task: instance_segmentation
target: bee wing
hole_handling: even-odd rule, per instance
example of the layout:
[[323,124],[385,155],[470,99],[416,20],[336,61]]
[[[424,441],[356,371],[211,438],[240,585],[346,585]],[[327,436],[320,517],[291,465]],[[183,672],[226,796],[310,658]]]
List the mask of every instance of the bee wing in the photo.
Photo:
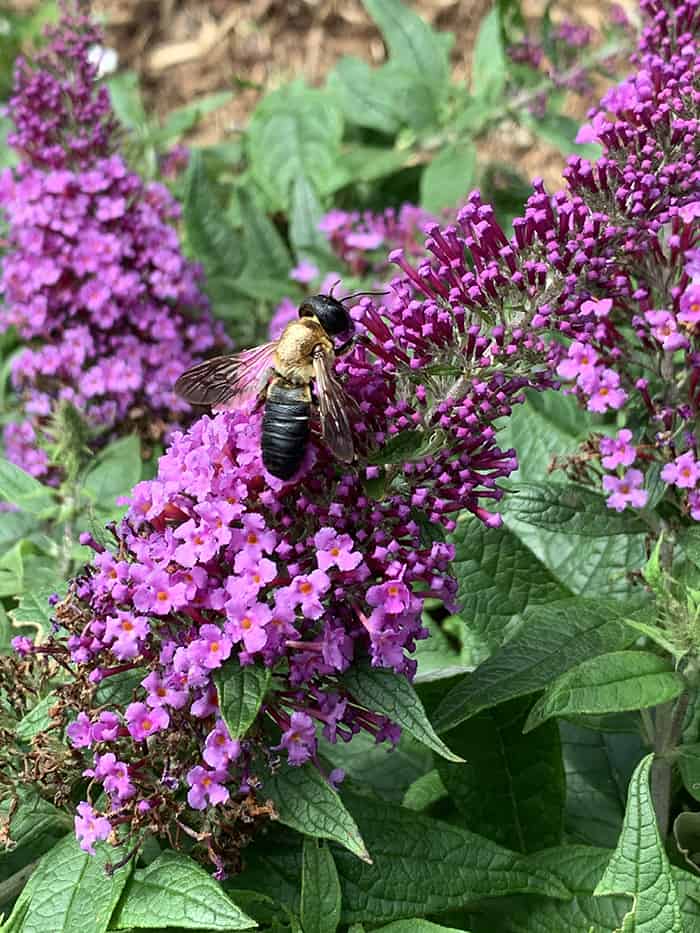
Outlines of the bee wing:
[[350,425],[346,410],[352,403],[341,385],[335,378],[332,371],[332,360],[320,347],[313,352],[313,369],[320,415],[323,440],[338,459],[345,462],[353,461],[354,449]]
[[206,405],[219,410],[228,410],[245,407],[250,401],[254,400],[266,384],[270,369],[274,363],[274,356],[279,341],[273,341],[255,348],[231,355],[216,357],[195,366],[183,373],[175,383],[175,391],[186,400],[195,405]]

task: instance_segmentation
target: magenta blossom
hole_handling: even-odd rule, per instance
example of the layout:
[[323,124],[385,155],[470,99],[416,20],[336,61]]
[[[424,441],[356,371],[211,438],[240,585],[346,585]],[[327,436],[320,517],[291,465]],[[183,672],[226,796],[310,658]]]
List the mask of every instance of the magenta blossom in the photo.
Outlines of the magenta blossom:
[[627,429],[621,429],[615,438],[605,437],[601,438],[600,443],[601,463],[605,469],[612,470],[620,466],[629,466],[635,461],[637,453],[636,448],[630,442],[632,438],[632,432]]
[[151,735],[167,727],[169,720],[168,713],[161,707],[149,707],[142,703],[138,702],[127,705],[125,716],[129,733],[136,741],[143,741]]
[[186,778],[190,788],[187,797],[188,803],[193,809],[202,810],[209,804],[214,805],[225,803],[229,798],[229,792],[223,782],[227,780],[227,773],[223,770],[209,770],[200,766],[196,766],[189,771]]
[[644,480],[642,472],[636,469],[630,469],[621,477],[606,474],[603,478],[603,488],[610,494],[606,502],[609,508],[619,512],[630,506],[637,508],[643,508],[646,504],[649,494],[641,488]]
[[92,855],[95,854],[94,842],[108,839],[112,831],[111,823],[107,818],[96,814],[91,805],[86,802],[81,802],[77,808],[77,814],[74,821],[75,825],[75,832],[79,842],[80,848]]
[[697,461],[692,451],[688,451],[677,457],[673,462],[666,464],[661,473],[661,477],[665,482],[676,486],[683,489],[694,489],[697,484],[700,477],[700,462]]
[[296,712],[291,715],[289,728],[283,733],[279,747],[286,750],[291,764],[300,765],[309,760],[315,750],[315,729],[312,719],[305,713]]

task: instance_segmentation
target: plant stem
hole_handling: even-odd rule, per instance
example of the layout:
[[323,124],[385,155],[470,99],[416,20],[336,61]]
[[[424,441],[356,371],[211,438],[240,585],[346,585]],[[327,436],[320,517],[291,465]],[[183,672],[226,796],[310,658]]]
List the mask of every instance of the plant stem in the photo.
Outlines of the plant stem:
[[658,827],[662,843],[668,833],[670,814],[672,766],[669,756],[680,740],[683,725],[689,702],[689,695],[686,690],[674,703],[667,703],[657,708],[655,720],[654,760],[651,771],[651,794]]

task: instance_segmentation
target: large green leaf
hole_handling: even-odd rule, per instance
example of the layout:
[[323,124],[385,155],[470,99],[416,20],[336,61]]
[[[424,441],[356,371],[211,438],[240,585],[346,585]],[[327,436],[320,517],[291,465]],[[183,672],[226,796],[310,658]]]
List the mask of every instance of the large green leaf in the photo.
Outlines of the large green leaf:
[[241,219],[246,260],[241,279],[252,278],[281,279],[280,286],[288,292],[291,284],[287,280],[292,264],[292,258],[282,237],[273,223],[248,188],[240,187],[237,192],[237,201]]
[[566,774],[566,799],[565,826],[567,837],[577,842],[609,847],[614,847],[618,839],[624,815],[627,788],[631,774],[645,752],[638,729],[630,734],[611,733],[586,728],[567,722],[560,722],[560,728],[564,766]]
[[141,478],[141,453],[139,437],[134,434],[114,441],[98,454],[86,474],[83,483],[83,488],[99,505],[108,510],[114,509],[116,497],[127,495]]
[[54,614],[54,608],[49,602],[49,597],[57,592],[61,594],[65,592],[66,584],[62,583],[56,587],[43,588],[39,590],[22,593],[18,606],[11,611],[12,619],[16,625],[28,624],[39,625],[46,631]]
[[443,733],[479,712],[518,696],[523,696],[544,688],[555,678],[588,658],[626,647],[635,639],[635,633],[623,620],[629,616],[623,603],[578,598],[528,611],[524,624],[510,642],[497,651],[471,674],[467,674],[445,697],[435,712],[433,722],[437,731]]
[[248,930],[257,926],[254,920],[244,913],[205,870],[185,854],[167,850],[144,869],[135,872],[124,892],[111,929],[144,929],[176,927],[180,929],[212,931]]
[[276,209],[288,209],[291,203],[292,186],[297,176],[304,175],[322,194],[335,173],[335,161],[339,152],[343,128],[342,116],[331,94],[307,88],[300,82],[293,82],[265,96],[256,108],[250,120],[247,136],[247,149],[253,175]]
[[569,896],[566,888],[550,871],[535,868],[528,859],[473,833],[400,807],[358,796],[347,794],[343,797],[358,823],[373,857],[374,865],[365,865],[341,850],[334,853],[343,891],[343,921],[349,923],[360,921],[374,923],[436,913],[459,907],[480,897],[497,897],[523,892],[557,898]]
[[27,473],[14,464],[7,460],[0,458],[0,501],[5,501],[17,506],[24,511],[34,514],[44,513],[53,507],[53,492]]
[[456,549],[452,568],[459,585],[458,598],[462,616],[477,633],[485,638],[492,648],[499,647],[511,627],[528,607],[542,606],[571,596],[571,592],[541,563],[528,547],[506,528],[488,529],[475,516],[462,512],[450,540]]
[[420,700],[409,681],[403,676],[388,670],[363,666],[356,666],[349,669],[342,677],[342,683],[359,703],[372,711],[379,712],[398,724],[416,739],[447,760],[455,762],[463,762],[462,758],[454,753],[439,739],[430,723]]
[[305,838],[303,848],[302,878],[300,919],[305,933],[335,933],[340,920],[341,904],[341,888],[332,853],[328,847],[314,839]]
[[531,933],[620,933],[620,924],[630,904],[629,899],[621,896],[595,897],[593,892],[611,855],[609,850],[580,845],[570,845],[546,850],[531,857],[532,865],[552,872],[569,890],[569,899],[556,900],[539,896],[522,896],[510,899],[502,908],[498,901],[491,904],[494,916],[487,912],[485,926],[476,928],[480,933]]
[[210,281],[216,282],[237,276],[242,269],[245,257],[240,236],[227,220],[220,201],[209,180],[200,154],[192,150],[187,172],[185,200],[183,209],[186,238],[191,251],[202,264]]
[[328,87],[335,97],[347,120],[352,123],[388,134],[396,134],[404,122],[404,116],[397,105],[395,95],[395,86],[396,79],[391,71],[385,68],[372,68],[365,61],[352,57],[342,57],[328,77]]
[[292,767],[285,764],[270,778],[265,782],[263,790],[265,795],[272,800],[280,822],[308,836],[332,840],[347,848],[354,855],[367,862],[371,859],[355,822],[338,795],[313,765],[308,763],[300,767]]
[[376,929],[372,933],[469,933],[466,931],[451,927],[447,927],[422,919],[416,917],[409,919],[396,921]]
[[350,743],[341,742],[331,743],[321,738],[319,749],[323,757],[336,768],[341,768],[350,779],[372,791],[378,796],[399,804],[412,783],[428,772],[433,767],[433,755],[424,745],[417,742],[407,734],[403,734],[396,748],[388,749],[385,743],[378,744],[367,732],[359,732]]
[[[43,856],[16,904],[15,911],[25,914],[20,926],[13,928],[24,933],[102,933],[108,929],[111,916],[131,872],[131,863],[108,876],[104,868],[115,852],[105,845],[99,845],[94,857],[80,849],[74,835],[70,834]],[[13,929],[11,916],[8,929]]]
[[561,842],[565,791],[559,734],[555,724],[549,723],[525,738],[522,729],[532,701],[515,700],[474,716],[446,735],[447,739],[467,760],[466,764],[458,766],[438,760],[436,766],[446,789],[458,809],[467,828],[514,850],[524,852],[536,851]]
[[389,51],[391,62],[410,74],[418,76],[429,89],[437,104],[444,97],[449,81],[449,52],[450,38],[435,33],[424,20],[398,0],[363,0],[364,6],[381,31]]
[[471,142],[459,142],[444,147],[426,167],[421,176],[420,187],[420,203],[426,210],[434,212],[457,205],[466,200],[467,196],[473,187],[476,179],[477,154],[475,145]]
[[315,189],[311,182],[304,176],[298,176],[294,181],[293,185],[289,235],[297,255],[328,253],[328,245],[324,235],[319,228],[319,224],[324,212]]
[[602,495],[586,487],[575,484],[550,481],[537,482],[519,482],[514,492],[507,499],[507,514],[520,522],[550,531],[564,531],[567,535],[591,537],[604,537],[612,535],[637,534],[646,532],[646,526],[637,514],[625,512],[618,513],[608,508]]
[[684,681],[681,675],[672,670],[668,660],[650,652],[629,650],[609,653],[587,660],[558,678],[535,704],[524,728],[526,732],[536,727],[550,717],[580,714],[597,714],[641,709],[667,702],[680,694],[684,688]]
[[626,933],[689,933],[682,920],[680,897],[662,841],[659,837],[649,784],[650,773],[653,755],[648,755],[640,763],[633,774],[629,789],[626,813],[618,845],[594,893],[599,896],[617,894],[629,895],[634,899],[632,908],[626,916],[623,927]]
[[236,739],[244,736],[254,721],[266,694],[272,670],[260,664],[241,666],[237,658],[230,658],[214,675],[214,681],[216,686],[221,714],[232,738]]
[[[69,815],[41,798],[31,789],[23,792],[18,806],[13,815],[9,834],[14,846],[0,852],[0,882],[4,881],[16,872],[54,846],[72,827],[72,820]],[[9,809],[9,800],[5,800],[0,807],[0,813],[5,820]]]
[[499,102],[505,87],[507,72],[506,58],[501,33],[501,24],[498,10],[496,6],[482,19],[477,36],[473,54],[471,74],[471,89],[474,96],[481,98],[489,104],[495,104]]

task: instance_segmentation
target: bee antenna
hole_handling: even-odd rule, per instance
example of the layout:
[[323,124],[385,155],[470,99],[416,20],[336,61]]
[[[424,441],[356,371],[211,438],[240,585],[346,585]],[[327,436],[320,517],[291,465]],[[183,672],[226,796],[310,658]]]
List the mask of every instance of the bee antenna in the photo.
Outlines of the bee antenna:
[[352,299],[363,296],[384,296],[390,293],[387,289],[384,291],[364,291],[358,292],[340,299],[341,302],[345,302]]
[[341,279],[337,279],[331,286],[329,293],[328,292],[329,297],[333,297],[333,294],[335,287],[339,285],[341,281]]

